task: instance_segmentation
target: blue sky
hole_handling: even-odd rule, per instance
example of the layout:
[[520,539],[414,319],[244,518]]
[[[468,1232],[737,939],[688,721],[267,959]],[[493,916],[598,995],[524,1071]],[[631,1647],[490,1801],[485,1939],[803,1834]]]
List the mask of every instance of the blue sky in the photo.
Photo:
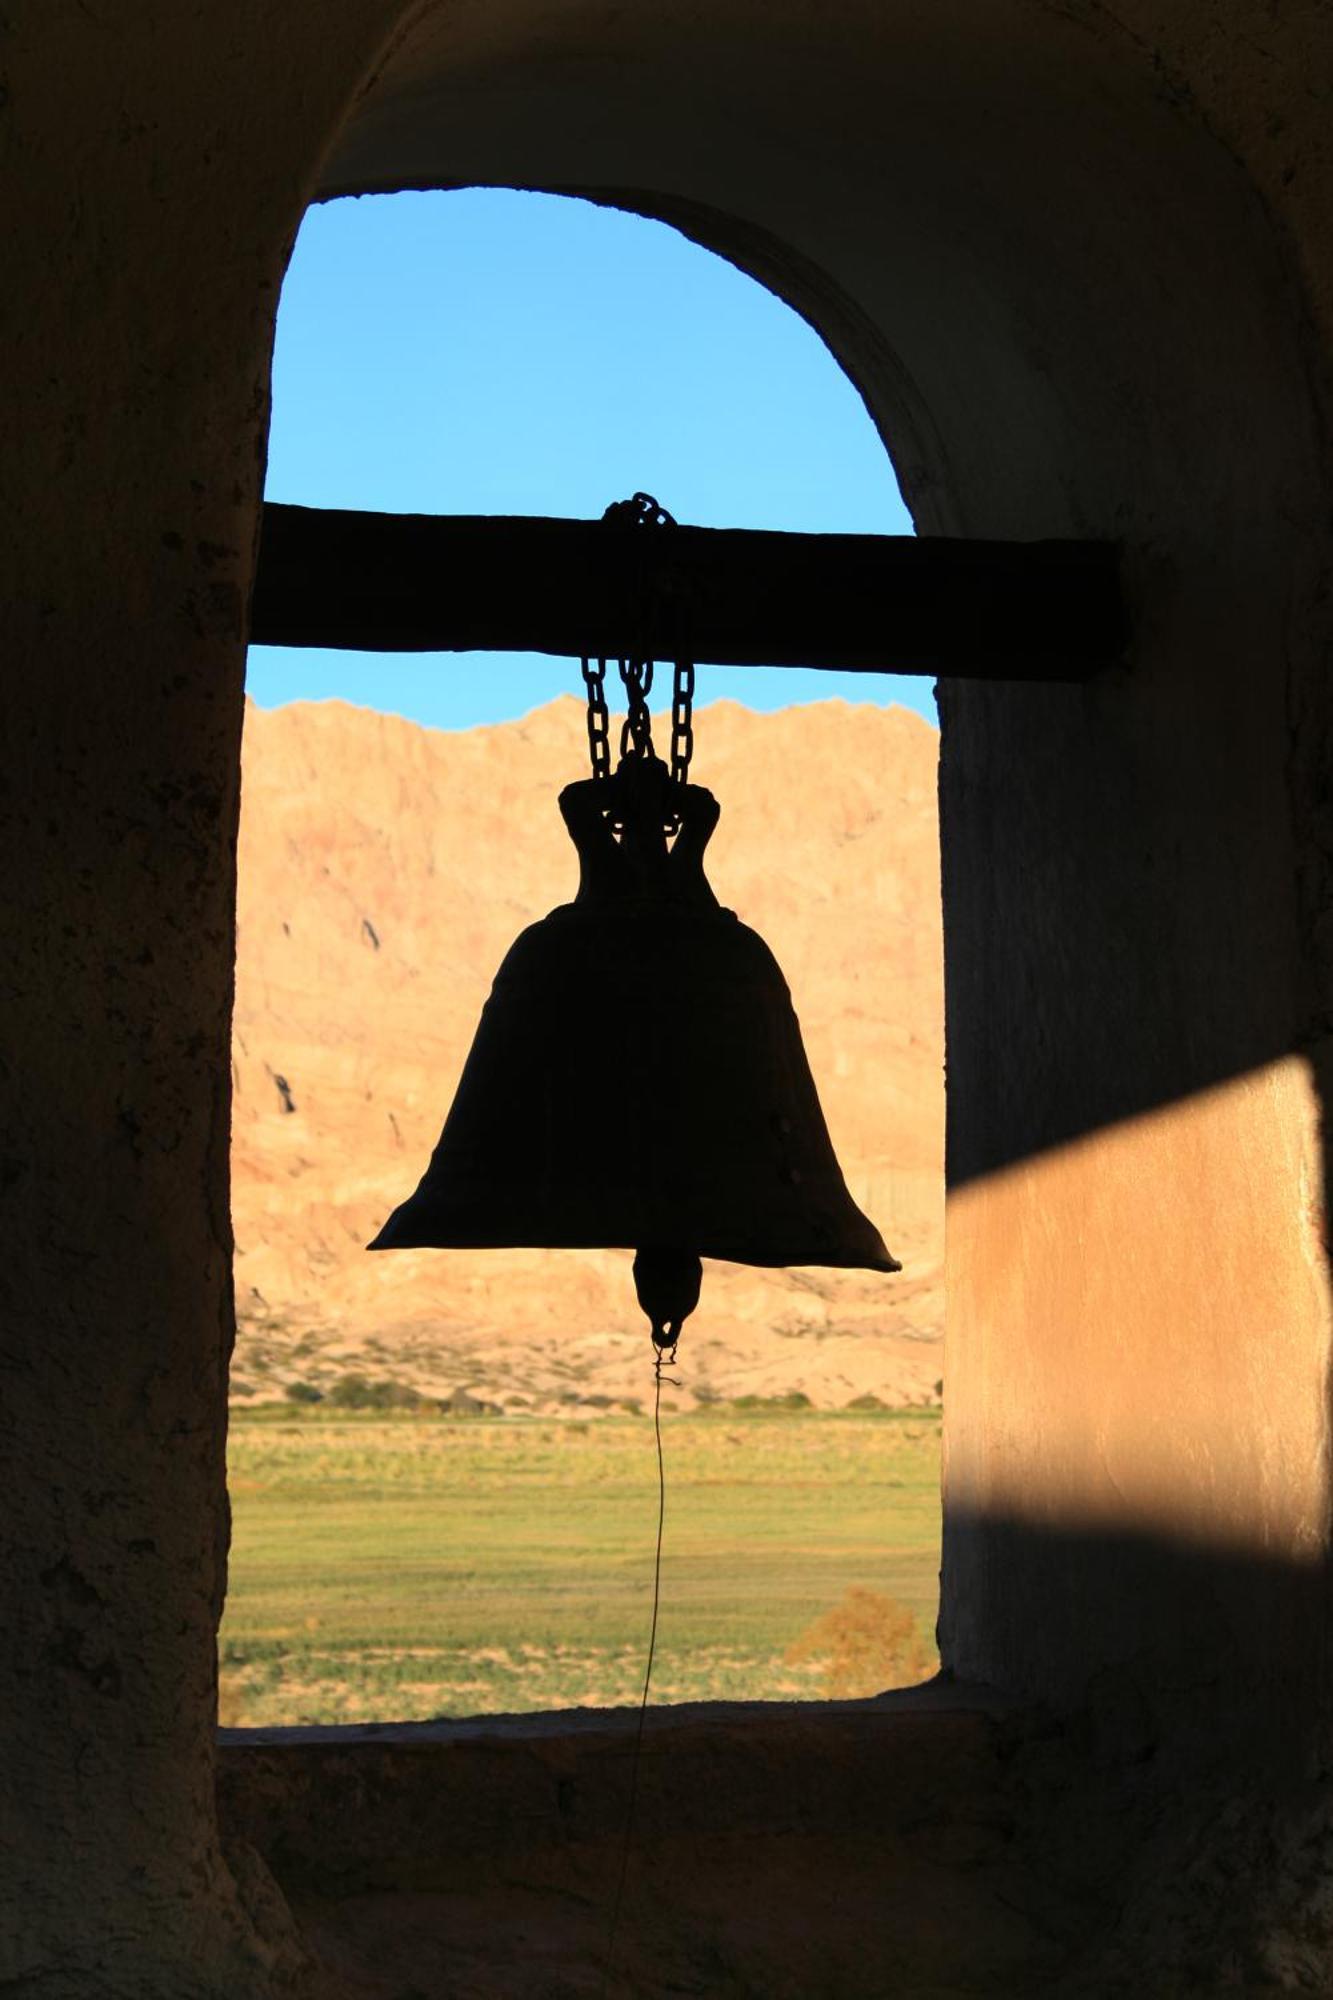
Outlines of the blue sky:
[[[581,201],[497,189],[345,199],[309,211],[282,292],[275,354],[267,497],[309,505],[424,512],[598,516],[609,501],[646,489],[684,523],[809,531],[911,532],[890,464],[857,393],[809,326],[763,288],[664,225]],[[534,655],[387,655],[253,647],[247,689],[262,706],[331,695],[449,729],[505,719],[580,686],[578,664]],[[935,719],[931,682],[919,678],[700,667],[697,700],[727,696],[764,710],[828,696],[904,703]]]

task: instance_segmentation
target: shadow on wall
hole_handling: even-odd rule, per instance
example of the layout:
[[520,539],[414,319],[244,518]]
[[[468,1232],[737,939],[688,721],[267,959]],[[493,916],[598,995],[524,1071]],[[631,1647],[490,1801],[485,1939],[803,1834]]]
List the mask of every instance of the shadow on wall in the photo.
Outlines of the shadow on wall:
[[[1301,940],[1281,701],[1242,648],[1208,640],[1226,621],[1226,604],[1205,608],[1185,600],[1209,595],[1211,578],[1183,582],[1131,557],[1127,569],[1136,647],[1131,663],[1078,688],[941,682],[941,835],[949,1041],[949,1175],[951,1188],[1254,1072],[1319,1042],[1298,975]],[[1200,627],[1183,658],[1166,650],[1160,626]]]
[[949,1349],[941,1654],[955,1672],[1063,1705],[1093,1699],[1109,1673],[1157,1725],[1183,1732],[1204,1760],[1223,1746],[1235,1760],[1300,1747],[1323,1722],[1328,1590],[1326,1258],[1319,1187],[1324,1163],[1320,1100],[1307,1061],[1291,1056],[954,1187],[949,1218]]
[[973,1673],[978,1634],[984,1634],[985,1665],[1004,1685],[1007,1653],[1015,1660],[1014,1681],[1031,1680],[1032,1635],[1017,1628],[1029,1579],[1039,1579],[1044,1594],[1040,1645],[1055,1702],[1089,1658],[1102,1662],[1087,1684],[1087,1711],[1097,1750],[1116,1761],[1144,1764],[1187,1757],[1197,1774],[1214,1765],[1238,1786],[1247,1763],[1258,1773],[1302,1758],[1309,1750],[1308,1722],[1322,1692],[1327,1664],[1308,1636],[1322,1623],[1329,1585],[1328,1564],[1316,1548],[1308,1561],[1218,1547],[1151,1530],[1042,1525],[993,1509],[980,1516],[958,1507],[947,1528],[952,1589],[941,1622],[941,1641],[963,1682]]

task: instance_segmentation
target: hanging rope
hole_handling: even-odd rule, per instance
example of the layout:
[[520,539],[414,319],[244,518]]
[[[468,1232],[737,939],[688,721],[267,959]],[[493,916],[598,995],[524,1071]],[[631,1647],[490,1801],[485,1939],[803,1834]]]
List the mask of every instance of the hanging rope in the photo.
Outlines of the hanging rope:
[[658,1346],[654,1361],[654,1427],[658,1475],[658,1514],[653,1581],[653,1599],[648,1651],[632,1759],[629,1797],[618,1877],[609,1928],[603,1998],[611,1994],[615,1968],[615,1955],[634,1832],[641,1756],[658,1625],[665,1509],[665,1475],[660,1415],[662,1370],[675,1365],[675,1344],[668,1349]]

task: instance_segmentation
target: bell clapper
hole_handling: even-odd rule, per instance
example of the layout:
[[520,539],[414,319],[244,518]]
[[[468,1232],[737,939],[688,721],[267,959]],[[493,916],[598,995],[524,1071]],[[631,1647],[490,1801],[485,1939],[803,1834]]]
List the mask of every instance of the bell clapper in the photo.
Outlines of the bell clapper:
[[634,1258],[633,1273],[638,1301],[649,1320],[657,1374],[675,1365],[677,1344],[684,1321],[698,1303],[703,1269],[697,1253],[661,1247],[639,1249]]

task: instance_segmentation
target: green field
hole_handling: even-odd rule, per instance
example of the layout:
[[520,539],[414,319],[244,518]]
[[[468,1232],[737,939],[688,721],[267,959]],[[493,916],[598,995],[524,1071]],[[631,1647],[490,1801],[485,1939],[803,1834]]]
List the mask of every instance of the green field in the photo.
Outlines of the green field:
[[[235,1724],[404,1719],[638,1701],[649,1625],[658,1482],[651,1417],[607,1416],[592,1421],[343,1415],[272,1408],[234,1413],[229,1452],[234,1528],[228,1603],[221,1636],[223,1721]],[[939,1532],[939,1415],[930,1411],[850,1413],[730,1408],[664,1417],[667,1507],[654,1701],[866,1692],[932,1671]]]

